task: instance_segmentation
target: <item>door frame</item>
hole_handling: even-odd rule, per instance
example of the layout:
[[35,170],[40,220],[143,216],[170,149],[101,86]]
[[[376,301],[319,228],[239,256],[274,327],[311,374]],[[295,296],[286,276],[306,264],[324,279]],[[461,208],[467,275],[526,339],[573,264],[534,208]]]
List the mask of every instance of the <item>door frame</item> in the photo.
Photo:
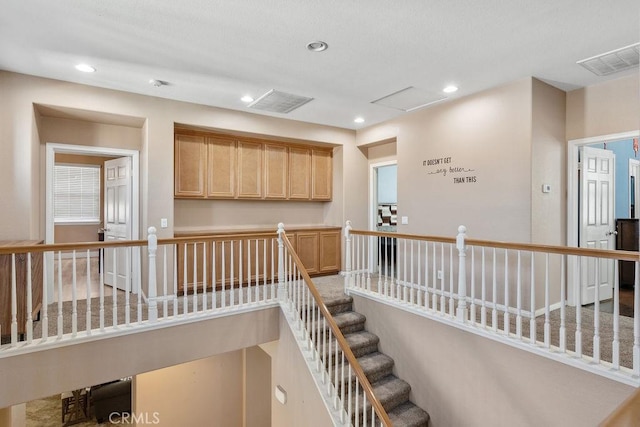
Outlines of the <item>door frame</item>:
[[[579,243],[578,238],[579,217],[578,196],[579,198],[578,183],[578,169],[579,149],[581,146],[599,143],[608,143],[621,140],[632,139],[640,136],[640,131],[636,130],[626,132],[569,140],[567,144],[567,228],[567,246],[572,247],[578,247]],[[579,266],[574,257],[569,257],[567,261],[567,301],[569,305],[576,306],[576,298],[580,284],[577,278],[580,278]]]
[[[629,184],[629,218],[640,218],[639,200],[640,198],[640,176],[635,175],[635,203],[634,210],[635,208],[634,216],[631,216],[631,206],[632,192],[634,191]],[[631,174],[633,166],[631,165],[637,165],[640,170],[640,160],[630,158],[628,164],[628,182],[630,183]]]
[[[369,165],[369,231],[376,231],[377,217],[377,169],[381,167],[396,165],[397,167],[397,159],[391,160],[373,163]],[[375,241],[375,237],[370,237],[369,247],[373,249],[369,252],[369,265],[372,273],[377,272],[378,259],[377,248],[378,246]]]
[[[131,197],[131,240],[139,240],[140,197],[139,178],[139,151],[135,150],[92,146],[85,146],[70,144],[47,142],[45,146],[45,240],[45,244],[53,244],[55,226],[53,208],[53,177],[56,153],[113,157],[129,157],[131,161],[132,190]],[[45,252],[45,259],[47,271],[51,273],[47,275],[47,295],[50,301],[53,299],[54,286],[53,275],[54,261],[52,252]],[[137,277],[137,263],[131,263],[133,271],[132,277]]]

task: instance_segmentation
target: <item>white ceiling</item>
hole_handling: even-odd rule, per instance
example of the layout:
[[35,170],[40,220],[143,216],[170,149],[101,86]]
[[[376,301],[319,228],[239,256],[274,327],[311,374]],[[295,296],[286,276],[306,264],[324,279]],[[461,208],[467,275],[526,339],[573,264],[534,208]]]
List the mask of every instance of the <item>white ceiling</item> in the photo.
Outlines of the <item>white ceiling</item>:
[[[370,102],[410,86],[438,94],[446,84],[455,83],[461,88],[449,100],[532,75],[566,91],[627,75],[637,69],[600,78],[577,65],[577,61],[640,41],[640,0],[492,0],[472,1],[450,0],[258,0],[2,0],[0,11],[0,69],[107,88],[239,110],[248,110],[239,97],[249,93],[256,98],[271,89],[314,98],[311,102],[288,114],[253,112],[352,129],[364,127],[407,113]],[[327,42],[330,49],[320,53],[309,52],[304,46],[315,39]],[[76,71],[73,65],[82,62],[94,65],[98,72],[87,74]],[[168,86],[155,87],[147,83],[151,78],[166,81]],[[362,125],[352,122],[357,115],[367,119]]]

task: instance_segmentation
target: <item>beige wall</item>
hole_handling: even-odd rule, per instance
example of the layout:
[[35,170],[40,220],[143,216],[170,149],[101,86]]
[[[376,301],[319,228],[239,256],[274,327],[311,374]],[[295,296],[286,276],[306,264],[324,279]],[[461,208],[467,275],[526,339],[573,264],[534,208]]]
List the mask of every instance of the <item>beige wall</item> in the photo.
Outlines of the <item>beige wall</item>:
[[90,339],[78,344],[68,345],[26,354],[22,354],[18,351],[0,358],[0,372],[2,376],[2,386],[0,390],[0,408],[56,394],[62,392],[102,383],[115,379],[138,374],[253,346],[279,339],[279,307],[265,309],[207,320],[199,320],[186,324],[104,339]]
[[271,379],[271,357],[263,350],[259,346],[244,349],[244,413],[245,417],[244,424],[245,427],[271,427],[271,395],[273,391]]
[[354,308],[367,317],[366,329],[380,336],[379,350],[395,359],[394,373],[411,384],[411,399],[431,415],[430,426],[506,426],[595,426],[632,392],[634,388],[468,332],[360,297],[354,296]]
[[[51,141],[84,144],[96,134],[106,134],[108,125],[115,125],[115,132],[130,133],[122,128],[124,123],[142,123],[142,129],[134,127],[132,132],[140,135],[137,145],[141,151],[141,230],[153,224],[158,228],[160,237],[172,237],[174,224],[173,174],[173,139],[174,123],[216,129],[241,131],[278,137],[341,145],[354,143],[354,131],[186,103],[5,72],[0,72],[0,92],[4,95],[0,109],[0,142],[6,155],[0,161],[0,193],[7,208],[0,211],[0,239],[44,238],[44,167],[41,141]],[[226,207],[209,217],[210,225],[232,226],[251,224],[264,224],[261,210],[265,205],[258,201],[245,210],[246,215],[232,216]],[[101,123],[103,116],[109,116],[102,126],[74,124],[77,128],[59,137],[63,127],[49,124],[51,105],[71,116],[50,121],[60,124],[62,120],[82,121],[72,115],[75,109],[78,116],[84,116],[86,111],[97,112],[92,120]],[[278,204],[269,204],[269,210],[282,217],[281,222],[290,223],[302,221],[299,216],[286,217],[291,211]],[[311,219],[321,221],[326,217],[337,220],[339,214],[330,212],[326,204],[315,204],[318,210]],[[93,143],[114,146],[127,143],[110,137]],[[168,218],[169,226],[166,230],[159,228],[160,218]],[[46,106],[43,118],[35,109],[34,104]],[[343,210],[339,199],[336,203],[338,212]],[[179,206],[180,215],[185,217],[183,206]],[[343,165],[338,163],[333,166],[339,171]],[[78,134],[77,139],[72,139],[68,134]]]
[[[329,414],[319,393],[313,378],[309,372],[307,366],[284,316],[281,311],[279,320],[280,330],[280,341],[260,345],[271,356],[272,364],[272,389],[271,393],[272,411],[271,425],[275,427],[324,427],[333,425]],[[287,402],[283,405],[275,399],[274,388],[279,385],[287,392]]]
[[636,72],[628,76],[568,92],[566,108],[566,139],[570,140],[618,133],[640,129],[640,74]]
[[[132,410],[137,416],[147,420],[159,420],[156,425],[165,427],[202,426],[243,426],[243,350],[238,350],[142,374],[135,376],[133,383],[133,401]],[[137,425],[145,425],[144,421]]]
[[[531,240],[531,175],[532,79],[524,79],[497,88],[405,115],[400,118],[357,132],[357,142],[360,147],[396,136],[398,169],[398,216],[409,216],[409,225],[398,225],[398,232],[454,236],[460,223],[467,226],[470,237],[527,242]],[[451,163],[423,167],[423,161],[451,157]],[[476,177],[476,182],[456,184],[453,177]],[[450,166],[472,171],[461,173],[450,173]],[[444,167],[448,174],[428,174]]]

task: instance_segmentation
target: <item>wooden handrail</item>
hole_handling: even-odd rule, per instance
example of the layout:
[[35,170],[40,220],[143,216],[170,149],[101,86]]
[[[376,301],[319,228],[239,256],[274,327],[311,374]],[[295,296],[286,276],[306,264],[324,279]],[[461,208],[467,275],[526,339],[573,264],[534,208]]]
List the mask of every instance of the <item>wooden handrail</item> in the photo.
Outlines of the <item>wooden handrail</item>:
[[634,427],[640,425],[640,389],[638,389],[624,401],[604,420],[599,425],[602,427]]
[[322,314],[329,325],[349,363],[351,365],[376,413],[381,421],[386,426],[391,427],[392,425],[387,413],[378,399],[374,394],[372,387],[350,347],[322,299],[317,289],[313,283],[309,275],[287,237],[286,233],[282,233],[282,240],[303,278]]
[[[22,245],[10,246],[0,246],[0,255],[15,253],[42,252],[54,251],[52,252],[63,251],[97,249],[119,247],[138,247],[147,246],[148,240],[125,240],[123,241],[93,242],[59,243],[55,244]],[[185,243],[193,243],[226,240],[238,240],[260,238],[277,238],[277,232],[256,232],[254,233],[244,233],[213,235],[194,236],[175,238],[158,239],[158,245],[167,245]]]
[[[582,256],[589,257],[615,259],[627,261],[640,261],[640,255],[638,252],[618,250],[608,250],[535,244],[505,242],[475,239],[470,239],[466,238],[464,243],[468,246],[479,246],[505,249],[552,253],[564,255]],[[457,239],[448,237],[436,236],[429,236],[360,230],[350,230],[351,234],[362,235],[377,237],[383,237],[447,243],[455,243]]]

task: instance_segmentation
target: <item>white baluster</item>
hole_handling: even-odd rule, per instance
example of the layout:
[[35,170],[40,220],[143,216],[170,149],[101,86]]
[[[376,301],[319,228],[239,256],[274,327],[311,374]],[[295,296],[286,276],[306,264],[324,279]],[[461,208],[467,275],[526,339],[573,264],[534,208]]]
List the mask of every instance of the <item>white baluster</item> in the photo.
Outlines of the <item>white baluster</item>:
[[[634,292],[634,333],[633,356],[633,371],[636,376],[640,375],[640,292]],[[635,261],[635,274],[634,289],[640,289],[640,261]]]
[[226,302],[225,279],[226,271],[225,249],[226,243],[223,239],[220,243],[221,243],[221,299],[222,297],[221,305],[222,309],[226,307]]
[[76,337],[77,333],[77,282],[76,277],[77,279],[76,266],[76,252],[74,249],[72,252],[72,337]]
[[401,290],[402,288],[402,299],[405,304],[408,302],[408,293],[407,270],[407,257],[408,259],[407,250],[407,239],[403,239],[403,276]]
[[239,305],[243,305],[243,292],[242,288],[243,282],[243,258],[244,260],[243,253],[243,240],[238,240],[239,251],[238,262],[238,287]]
[[[410,265],[410,274],[409,293],[410,291],[409,299],[409,303],[414,306],[414,287],[415,283],[414,278],[414,249],[413,240],[411,240],[410,243],[410,252],[411,256]],[[406,276],[406,271],[405,273],[405,278]]]
[[198,252],[197,248],[199,243],[195,242],[193,244],[193,290],[192,303],[193,307],[192,308],[192,312],[195,313],[199,310],[197,310],[198,304],[197,305],[198,288],[198,266],[197,268]]
[[[422,297],[421,295],[422,283],[421,279],[422,267],[420,263],[421,259],[421,243],[418,239],[417,244],[417,262],[418,266],[417,271],[417,282],[413,285],[418,287],[417,288],[416,292],[417,296],[416,304],[419,306],[422,306]],[[412,275],[413,273],[413,267],[412,269]],[[426,292],[425,295],[426,297]]]
[[596,279],[595,288],[594,321],[593,353],[594,362],[598,364],[600,361],[600,336],[599,332],[600,304],[599,292],[600,284],[600,258],[594,258],[595,266],[595,281]]
[[211,270],[212,268],[212,309],[217,309],[217,285],[216,262],[216,241],[212,241]]
[[[156,265],[157,243],[156,227],[148,227],[148,249],[149,265],[148,284],[148,318],[150,322],[156,322],[158,317],[157,312],[157,292]],[[186,255],[185,257],[185,263],[186,261]]]
[[432,296],[432,309],[434,313],[437,313],[438,308],[437,305],[437,271],[436,267],[437,255],[436,244],[434,241],[432,244],[432,283],[433,287]]
[[[466,227],[462,225],[458,227],[458,233],[456,239],[456,247],[458,251],[459,266],[458,267],[458,304],[456,316],[459,322],[466,322],[468,318],[468,312],[466,298],[466,242],[465,244],[466,236]],[[453,302],[453,288],[451,285],[451,295],[452,297],[450,301]],[[453,265],[452,254],[451,252],[450,265],[451,267]],[[453,275],[450,271],[450,281],[453,282]],[[451,306],[449,311],[453,314]]]
[[425,285],[424,302],[424,306],[427,311],[430,307],[429,284],[429,268],[428,241],[425,241],[424,246],[425,246],[424,255],[424,279]]
[[485,249],[483,246],[481,249],[481,299],[482,299],[481,304],[482,304],[481,309],[481,324],[483,328],[486,328],[486,319],[487,311],[486,304],[487,300],[486,293],[486,268],[485,261],[486,263],[485,253]]
[[517,252],[517,284],[516,309],[516,335],[518,339],[522,339],[522,315],[521,311],[522,297],[521,267],[521,252],[519,249]]
[[[174,261],[173,276],[173,315],[174,317],[178,315],[178,276],[177,274],[179,266],[178,265],[178,245],[174,243],[173,248],[173,257]],[[215,274],[214,277],[215,279]]]
[[472,325],[477,323],[476,311],[475,284],[475,248],[471,246],[471,273],[470,294],[471,292],[470,301],[470,317]]
[[31,252],[26,252],[27,264],[26,268],[27,276],[27,293],[26,297],[27,309],[26,335],[26,340],[28,344],[32,343],[33,337],[33,319],[32,314],[33,310],[32,287],[31,255]]
[[17,332],[18,328],[17,319],[17,294],[16,271],[16,260],[15,253],[12,253],[11,258],[12,265],[11,272],[11,346],[17,345],[18,340],[18,336]]
[[207,248],[208,242],[204,241],[203,244],[203,282],[202,305],[202,311],[205,312],[207,311],[207,297],[208,277],[207,272],[208,274],[207,263],[208,258],[207,255]]
[[[48,337],[48,301],[49,299],[47,289],[48,278],[50,274],[47,267],[49,263],[45,261],[43,264],[43,270],[42,293],[42,306],[41,310],[42,326],[42,342],[46,341]],[[42,257],[46,260],[50,253],[45,253]]]
[[509,250],[505,249],[504,264],[504,303],[505,307],[504,318],[504,333],[508,338],[510,334],[510,315],[509,310],[510,306],[509,297],[509,282],[508,277],[509,273],[508,262],[508,251]]
[[496,248],[493,248],[492,253],[492,301],[493,305],[492,310],[492,330],[495,332],[498,328],[498,312],[497,308],[498,300],[497,296],[498,292],[497,287],[497,253]]
[[441,243],[440,266],[440,285],[441,289],[440,306],[441,313],[443,316],[446,312],[446,306],[444,277],[444,243]]
[[[117,285],[118,281],[117,266],[117,248],[115,247],[113,248],[112,267],[113,271],[112,276],[113,280],[112,293],[112,324],[115,329],[118,325],[117,300]],[[75,273],[75,266],[74,271]]]
[[566,350],[566,290],[565,292],[566,281],[565,277],[566,271],[566,255],[561,255],[561,274],[560,272],[561,282],[560,290],[561,294],[560,299],[561,304],[560,318],[559,341],[560,351],[565,354]]
[[544,344],[545,348],[550,348],[550,303],[549,264],[549,253],[545,253],[545,312],[544,335]]
[[[134,263],[135,267],[136,279],[137,301],[137,319],[138,323],[142,323],[142,297],[143,293],[142,288],[142,249],[140,246],[136,246],[135,249],[136,254]],[[166,304],[166,291],[165,293],[165,306]],[[165,272],[165,280],[166,278],[166,270]],[[166,261],[165,263],[165,269],[166,267]],[[165,248],[166,251],[166,245]]]
[[613,329],[612,352],[612,362],[614,370],[619,370],[620,364],[619,339],[619,278],[618,273],[619,261],[614,259],[614,286],[613,309]]
[[536,311],[536,306],[535,283],[535,267],[534,252],[531,252],[531,260],[530,283],[530,340],[531,344],[535,344],[537,340],[537,331],[535,315]]
[[61,339],[63,335],[63,306],[62,283],[62,255],[60,250],[58,253],[58,305],[57,328],[57,338]]
[[234,240],[230,240],[230,279],[229,283],[230,289],[230,306],[235,306],[235,264],[234,260],[235,256],[234,249]]
[[91,321],[91,285],[90,268],[91,264],[90,259],[90,250],[88,249],[86,253],[86,318],[85,316],[86,331],[88,335],[91,335],[92,326]]
[[284,227],[284,223],[279,223],[277,231],[278,237],[278,299],[282,302],[286,301],[285,275],[285,271],[284,246],[283,239]]
[[[164,298],[163,303],[163,318],[167,319],[168,315],[168,262],[167,245],[163,245],[163,294]],[[139,288],[138,301],[141,301],[142,295]],[[140,287],[141,284],[141,280],[138,282]],[[138,271],[142,270],[139,267]]]
[[125,252],[126,257],[125,266],[125,324],[128,328],[130,325],[130,301],[131,279],[130,274],[131,268],[130,264],[131,260],[131,247],[122,248]]
[[454,266],[453,257],[453,245],[449,244],[449,273],[448,271],[449,278],[449,316],[453,318],[457,315],[455,313],[454,288],[454,283],[453,264]]
[[[576,320],[575,343],[575,352],[577,357],[580,358],[582,357],[582,341],[581,320],[582,298],[581,291],[582,285],[575,287],[577,288],[576,311]],[[579,257],[580,272],[582,269],[582,264],[584,261],[584,257]],[[583,280],[587,280],[584,277]]]
[[100,318],[99,323],[100,331],[104,332],[105,323],[104,290],[104,276],[105,264],[104,253],[106,249],[103,247],[99,249],[99,255],[100,274],[99,283],[99,316]]

